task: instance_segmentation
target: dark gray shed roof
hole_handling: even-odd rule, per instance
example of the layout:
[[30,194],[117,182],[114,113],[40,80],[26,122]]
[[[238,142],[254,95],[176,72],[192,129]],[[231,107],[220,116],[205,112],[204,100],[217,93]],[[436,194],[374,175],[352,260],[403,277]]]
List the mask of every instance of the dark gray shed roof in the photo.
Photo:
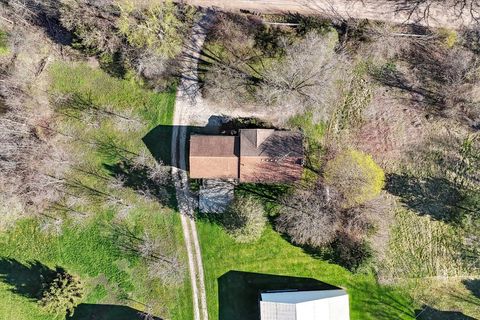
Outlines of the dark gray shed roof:
[[240,156],[253,157],[266,157],[273,158],[286,157],[303,158],[304,153],[303,146],[303,136],[300,132],[284,131],[275,131],[271,129],[242,129],[240,132]]

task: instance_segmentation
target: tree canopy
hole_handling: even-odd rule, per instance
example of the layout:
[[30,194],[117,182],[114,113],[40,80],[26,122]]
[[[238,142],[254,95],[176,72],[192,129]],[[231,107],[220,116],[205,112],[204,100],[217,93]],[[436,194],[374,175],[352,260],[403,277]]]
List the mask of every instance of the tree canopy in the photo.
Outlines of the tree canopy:
[[360,151],[349,149],[339,154],[332,160],[326,164],[324,175],[325,183],[335,188],[343,195],[344,201],[343,206],[348,207],[361,204],[373,199],[380,193],[385,184],[385,175],[381,167],[376,164],[371,156]]
[[237,196],[223,217],[223,224],[227,230],[228,233],[238,242],[243,243],[255,241],[261,236],[266,223],[265,215],[262,203],[253,197],[251,196]]

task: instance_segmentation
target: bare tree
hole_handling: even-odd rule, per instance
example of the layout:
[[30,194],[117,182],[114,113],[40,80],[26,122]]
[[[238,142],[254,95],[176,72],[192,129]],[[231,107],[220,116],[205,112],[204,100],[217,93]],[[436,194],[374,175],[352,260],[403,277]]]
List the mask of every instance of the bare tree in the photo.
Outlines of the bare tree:
[[116,21],[120,13],[114,1],[106,0],[99,1],[81,0],[62,0],[61,11],[61,23],[68,29],[74,32],[81,41],[82,45],[91,50],[97,50],[101,52],[106,52],[113,53],[121,47],[121,38],[116,27]]
[[[340,93],[338,81],[347,77],[347,62],[342,53],[336,52],[337,38],[334,32],[323,35],[311,31],[301,40],[294,42],[282,36],[278,36],[275,45],[275,55],[272,56],[258,49],[259,44],[254,42],[245,49],[237,49],[233,51],[239,45],[226,49],[228,53],[205,52],[204,59],[208,60],[206,73],[204,79],[204,93],[206,97],[218,102],[239,105],[246,104],[266,106],[290,114],[313,108],[317,118],[327,118],[334,104]],[[248,44],[252,41],[248,38],[242,40]]]
[[209,66],[204,78],[203,93],[207,98],[212,100],[221,105],[231,105],[238,106],[245,103],[253,102],[252,92],[255,88],[256,79],[246,72],[241,70],[241,67],[234,64],[236,62],[230,62],[226,64],[222,62],[214,62]]
[[326,190],[320,188],[315,191],[297,190],[293,195],[289,195],[281,200],[282,206],[280,210],[280,214],[276,221],[276,226],[277,230],[288,235],[295,244],[316,247],[323,247],[331,243],[335,238],[336,233],[340,226],[339,211],[334,200],[329,199]]
[[256,94],[259,101],[269,105],[294,107],[297,111],[311,107],[317,107],[322,111],[324,119],[329,113],[329,107],[336,99],[339,92],[336,83],[344,73],[347,62],[343,55],[334,51],[337,43],[336,33],[330,33],[322,35],[312,32],[306,35],[304,39],[291,45],[285,44],[285,57],[279,61],[266,67],[262,74],[262,80]]
[[175,286],[179,285],[184,282],[185,270],[184,262],[177,250],[176,239],[175,235],[170,232],[152,235],[152,231],[146,230],[140,236],[127,226],[122,224],[114,224],[112,230],[112,238],[119,246],[123,250],[127,253],[138,256],[143,259],[147,267],[150,279],[160,279],[164,284]]
[[[2,154],[0,158],[0,190],[13,198],[17,197],[22,203],[24,207],[30,206],[40,210],[45,209],[49,204],[58,200],[62,192],[62,183],[59,179],[73,162],[71,156],[63,150],[55,137],[51,136],[48,130],[44,133],[40,132],[41,128],[31,116],[28,110],[11,109],[0,117],[0,143],[2,147]],[[9,106],[11,101],[7,98],[5,102]],[[14,100],[12,105],[16,108]]]

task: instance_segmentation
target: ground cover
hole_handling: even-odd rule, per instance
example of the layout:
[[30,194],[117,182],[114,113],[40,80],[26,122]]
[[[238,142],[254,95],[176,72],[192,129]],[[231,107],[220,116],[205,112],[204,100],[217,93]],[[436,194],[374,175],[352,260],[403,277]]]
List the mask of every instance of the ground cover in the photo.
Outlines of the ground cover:
[[[252,293],[242,296],[242,288],[250,286],[241,280],[263,278],[262,274],[310,278],[346,289],[350,296],[351,314],[351,319],[413,319],[415,314],[414,305],[407,292],[398,287],[378,285],[373,275],[363,274],[354,274],[339,266],[316,258],[298,247],[293,246],[285,239],[269,227],[258,241],[250,244],[237,244],[219,225],[201,219],[197,224],[202,250],[206,281],[206,286],[209,310],[209,316],[213,319],[241,319],[241,314],[235,312],[236,308],[247,300],[250,306],[253,302]],[[230,271],[250,272],[257,274],[250,277],[236,279],[235,283],[230,283],[230,292],[238,291],[237,298],[237,303],[227,303],[230,299],[223,304],[219,286],[227,278]],[[271,281],[267,279],[267,286],[278,286],[277,281],[283,282],[282,278],[272,277]],[[284,282],[285,286],[292,285]]]
[[[138,254],[126,249],[135,238],[140,238],[147,233],[168,241],[169,245],[182,262],[186,260],[179,217],[171,197],[163,197],[164,193],[154,191],[153,196],[143,193],[144,173],[124,168],[127,160],[152,157],[141,140],[150,130],[158,126],[171,124],[175,97],[175,89],[159,93],[144,89],[137,82],[110,77],[102,71],[83,63],[54,63],[49,68],[51,83],[50,94],[58,115],[55,130],[65,136],[66,149],[71,155],[73,165],[64,178],[64,184],[68,191],[66,198],[39,217],[22,220],[12,229],[0,235],[0,319],[52,319],[37,306],[35,297],[40,276],[58,266],[80,276],[86,287],[85,299],[79,307],[78,317],[91,313],[101,314],[105,319],[122,314],[127,317],[140,311],[148,311],[156,316],[174,319],[187,319],[192,317],[190,284],[187,276],[175,284],[168,284],[160,278],[151,279],[149,267]],[[121,173],[128,183],[115,184],[114,176]]]

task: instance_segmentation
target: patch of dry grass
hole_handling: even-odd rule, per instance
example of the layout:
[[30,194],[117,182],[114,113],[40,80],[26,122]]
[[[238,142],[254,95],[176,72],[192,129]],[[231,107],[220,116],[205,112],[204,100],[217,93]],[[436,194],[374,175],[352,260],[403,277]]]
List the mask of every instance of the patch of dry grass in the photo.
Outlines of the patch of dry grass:
[[389,282],[402,279],[429,277],[447,277],[472,276],[475,274],[475,270],[470,269],[468,264],[462,258],[462,251],[463,245],[462,238],[456,229],[450,225],[440,221],[436,221],[428,216],[419,216],[413,212],[402,208],[396,212],[395,219],[395,223],[393,227],[387,253],[379,276],[382,281]]
[[466,316],[472,317],[476,319],[480,317],[480,297],[473,295],[471,290],[476,290],[469,284],[474,283],[480,283],[480,279],[471,279],[463,277],[445,277],[443,278],[434,278],[418,279],[406,283],[406,286],[411,288],[410,291],[413,299],[423,304],[439,310],[449,310],[447,311],[460,310]]

